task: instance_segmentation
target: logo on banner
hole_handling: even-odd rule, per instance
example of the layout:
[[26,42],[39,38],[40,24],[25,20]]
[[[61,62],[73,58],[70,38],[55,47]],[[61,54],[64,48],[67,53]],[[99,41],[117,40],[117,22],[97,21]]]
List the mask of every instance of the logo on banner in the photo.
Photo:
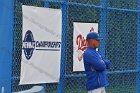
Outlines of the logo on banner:
[[62,42],[54,41],[35,41],[33,35],[33,34],[29,29],[25,34],[24,40],[23,41],[23,45],[22,49],[24,50],[24,53],[27,60],[28,60],[32,57],[33,53],[34,50],[38,50],[49,51],[60,51],[61,43]]
[[23,42],[23,48],[26,59],[28,59],[29,60],[32,56],[33,52],[35,48],[35,43],[33,35],[31,31],[29,30],[28,30],[25,35]]
[[[83,52],[86,50],[87,46],[87,42],[85,38],[82,34],[79,34],[76,39],[76,44],[78,47],[79,54],[78,55],[78,59],[80,62],[83,58]],[[94,32],[94,28],[92,26],[89,32]]]

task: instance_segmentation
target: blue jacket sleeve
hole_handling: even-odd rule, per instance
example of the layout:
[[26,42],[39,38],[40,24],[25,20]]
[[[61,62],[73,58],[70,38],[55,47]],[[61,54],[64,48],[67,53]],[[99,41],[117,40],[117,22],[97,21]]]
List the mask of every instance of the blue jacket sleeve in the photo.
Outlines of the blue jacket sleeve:
[[84,54],[84,58],[86,58],[88,63],[89,63],[93,66],[95,70],[100,71],[104,71],[106,69],[106,65],[105,64],[99,57],[96,53],[91,53],[93,54],[89,53],[85,53],[87,54]]
[[102,56],[102,58],[106,65],[106,68],[109,69],[112,67],[112,64],[109,60]]

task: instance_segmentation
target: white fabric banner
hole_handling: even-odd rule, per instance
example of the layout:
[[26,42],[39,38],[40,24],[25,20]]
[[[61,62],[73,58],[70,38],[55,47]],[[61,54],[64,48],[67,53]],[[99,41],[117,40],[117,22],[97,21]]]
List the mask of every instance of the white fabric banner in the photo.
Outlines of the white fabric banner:
[[73,23],[74,27],[73,42],[73,71],[84,71],[83,57],[83,53],[85,50],[87,46],[86,39],[86,37],[89,32],[93,32],[93,31],[98,33],[98,23],[81,23],[75,22]]
[[20,84],[31,84],[46,83],[50,83],[59,82],[60,72],[60,67],[61,47],[61,40],[62,20],[62,13],[60,9],[55,9],[43,8],[39,7],[27,6],[23,5],[22,7],[23,17],[23,24],[22,41],[23,39],[22,48],[22,54],[21,67]]

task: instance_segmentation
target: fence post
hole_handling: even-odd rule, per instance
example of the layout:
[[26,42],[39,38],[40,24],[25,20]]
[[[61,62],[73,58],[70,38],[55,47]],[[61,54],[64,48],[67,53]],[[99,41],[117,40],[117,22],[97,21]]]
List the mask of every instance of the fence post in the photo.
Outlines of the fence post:
[[139,93],[140,93],[140,87],[139,89],[140,85],[140,0],[138,0],[138,12],[139,10],[138,15],[138,24],[137,37],[137,69],[138,71],[137,76],[136,80],[137,78],[136,82],[137,80],[136,85],[137,83],[136,88],[137,88],[136,92]]
[[64,93],[64,85],[65,73],[65,69],[66,55],[66,34],[67,30],[66,32],[67,28],[67,2],[65,2],[67,1],[63,2],[62,7],[62,36],[61,51],[61,58],[60,73],[60,80],[58,86],[58,92],[56,93]]
[[45,1],[44,2],[44,7],[49,8],[49,2]]
[[107,0],[101,0],[101,12],[100,25],[100,36],[104,39],[102,40],[101,41],[100,47],[101,46],[99,51],[100,51],[103,56],[105,56],[106,50],[106,40],[107,26]]
[[1,93],[3,88],[4,92],[5,93],[11,93],[11,88],[12,72],[12,63],[13,41],[13,34],[14,18],[14,0],[0,0],[0,93]]

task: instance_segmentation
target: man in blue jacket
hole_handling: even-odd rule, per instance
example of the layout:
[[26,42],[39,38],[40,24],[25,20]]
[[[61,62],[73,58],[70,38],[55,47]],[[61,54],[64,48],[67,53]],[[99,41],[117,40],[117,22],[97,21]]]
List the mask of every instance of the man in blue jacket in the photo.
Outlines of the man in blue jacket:
[[105,90],[105,88],[108,84],[107,76],[106,71],[107,68],[108,70],[111,66],[112,65],[110,61],[106,59],[101,55],[100,55],[98,51],[95,50],[98,48],[99,48],[100,42],[98,33],[94,32],[90,32],[87,36],[86,38],[88,45],[88,46],[85,52],[84,53],[84,64],[86,75],[87,80],[86,85],[86,87],[88,91],[88,93],[106,93]]

